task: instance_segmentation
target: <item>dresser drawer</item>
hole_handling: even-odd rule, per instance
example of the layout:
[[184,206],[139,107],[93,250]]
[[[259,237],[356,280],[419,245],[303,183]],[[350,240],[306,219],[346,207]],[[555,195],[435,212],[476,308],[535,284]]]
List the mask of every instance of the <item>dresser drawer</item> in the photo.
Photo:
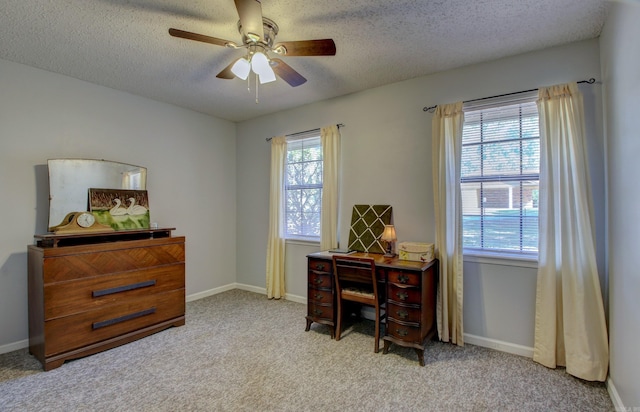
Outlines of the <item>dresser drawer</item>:
[[66,316],[102,307],[136,297],[165,292],[178,289],[183,289],[185,285],[184,273],[185,269],[184,263],[175,264],[130,272],[119,273],[64,282],[51,283],[44,285],[45,307],[45,320]]
[[388,286],[388,295],[387,297],[389,301],[393,301],[401,303],[419,305],[421,304],[421,289],[414,287],[404,287],[389,283]]
[[102,251],[97,253],[80,253],[55,256],[44,260],[43,279],[44,283],[64,281],[115,273],[146,269],[185,261],[184,243],[173,243],[154,246],[138,247],[126,247],[126,245],[119,249]]
[[387,320],[387,334],[395,338],[405,342],[422,343],[421,330],[420,325],[413,324],[401,322],[395,320],[391,318]]
[[309,288],[308,293],[308,298],[309,302],[318,303],[329,304],[333,304],[333,295],[331,291],[332,290],[322,289]]
[[420,277],[418,274],[401,271],[389,270],[387,274],[387,281],[391,283],[401,284],[403,285],[420,286]]
[[312,270],[309,274],[309,287],[316,288],[328,288],[328,289],[332,288],[332,275],[328,273],[323,272],[321,273],[317,273]]
[[45,357],[75,349],[121,335],[174,318],[183,316],[185,311],[185,293],[184,288],[170,292],[158,294],[126,301],[95,310],[55,319],[45,322]]
[[387,316],[400,321],[409,322],[419,323],[421,319],[422,310],[418,307],[412,307],[404,306],[396,304],[389,302],[387,306]]
[[332,261],[321,260],[317,259],[309,259],[308,266],[309,270],[314,271],[321,272],[332,273]]
[[308,316],[319,319],[324,319],[333,322],[334,318],[334,309],[332,305],[320,304],[312,302],[308,302]]

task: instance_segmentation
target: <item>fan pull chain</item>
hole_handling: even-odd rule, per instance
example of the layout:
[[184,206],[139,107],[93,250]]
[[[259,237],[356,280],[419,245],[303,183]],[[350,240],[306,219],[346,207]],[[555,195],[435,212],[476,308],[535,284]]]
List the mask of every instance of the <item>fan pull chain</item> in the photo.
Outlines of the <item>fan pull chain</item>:
[[256,94],[255,103],[258,104],[259,102],[259,90],[258,92],[259,87],[258,74],[256,74],[255,77],[255,88]]

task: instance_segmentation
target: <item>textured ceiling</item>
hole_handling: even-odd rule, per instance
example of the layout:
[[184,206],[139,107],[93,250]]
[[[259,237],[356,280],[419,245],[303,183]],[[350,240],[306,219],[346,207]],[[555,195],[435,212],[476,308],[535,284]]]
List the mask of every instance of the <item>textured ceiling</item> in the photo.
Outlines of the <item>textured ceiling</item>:
[[261,0],[263,15],[275,21],[280,29],[276,41],[334,38],[337,50],[336,56],[282,58],[309,81],[295,89],[281,80],[260,86],[259,104],[255,104],[255,91],[248,92],[246,81],[218,79],[214,77],[233,60],[243,55],[242,51],[168,36],[171,27],[242,43],[237,28],[238,17],[233,0],[2,0],[0,8],[0,58],[17,62],[235,121],[240,121],[313,102],[436,72],[598,36],[606,16],[607,0],[338,0]]

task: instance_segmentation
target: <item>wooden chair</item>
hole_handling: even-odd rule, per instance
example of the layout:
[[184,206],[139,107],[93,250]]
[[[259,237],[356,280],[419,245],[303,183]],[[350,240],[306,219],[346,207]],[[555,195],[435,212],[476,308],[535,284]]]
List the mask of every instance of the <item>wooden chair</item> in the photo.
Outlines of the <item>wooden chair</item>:
[[368,258],[334,255],[333,258],[333,269],[335,284],[337,307],[337,323],[335,335],[335,340],[340,340],[342,324],[342,319],[344,315],[343,305],[343,301],[356,302],[365,305],[373,307],[375,311],[375,337],[374,352],[378,354],[379,348],[380,332],[380,328],[382,321],[386,316],[381,314],[384,301],[384,287],[379,288],[376,276],[375,260]]

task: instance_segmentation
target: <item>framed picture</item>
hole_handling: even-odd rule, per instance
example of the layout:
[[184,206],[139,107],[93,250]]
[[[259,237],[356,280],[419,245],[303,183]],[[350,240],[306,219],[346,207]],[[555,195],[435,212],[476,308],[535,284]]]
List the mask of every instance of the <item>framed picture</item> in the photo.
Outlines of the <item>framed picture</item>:
[[99,223],[110,226],[116,230],[139,229],[148,229],[150,226],[150,216],[147,190],[104,189],[96,188],[89,188],[89,204],[90,210],[94,215]]

